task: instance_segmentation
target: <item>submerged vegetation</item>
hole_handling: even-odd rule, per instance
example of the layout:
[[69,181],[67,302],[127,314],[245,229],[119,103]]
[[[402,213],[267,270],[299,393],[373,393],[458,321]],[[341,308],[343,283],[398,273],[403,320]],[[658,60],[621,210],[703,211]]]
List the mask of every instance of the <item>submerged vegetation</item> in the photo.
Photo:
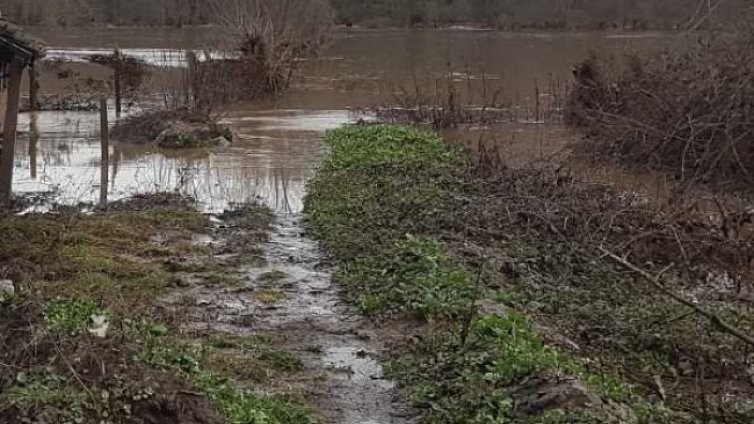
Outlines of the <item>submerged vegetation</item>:
[[[630,422],[702,422],[711,415],[725,422],[745,423],[752,417],[742,387],[746,386],[747,345],[675,299],[645,289],[599,249],[611,250],[665,271],[666,287],[688,297],[690,290],[698,304],[745,330],[753,326],[744,306],[703,292],[709,273],[722,268],[736,273],[736,256],[752,246],[717,239],[715,227],[688,227],[694,217],[656,215],[647,204],[600,186],[577,182],[555,168],[516,170],[497,168],[481,159],[474,167],[458,149],[446,146],[438,136],[415,128],[380,126],[348,126],[325,136],[332,151],[310,186],[306,209],[313,233],[338,264],[336,279],[362,311],[392,320],[418,319],[418,328],[405,337],[414,343],[399,344],[392,358],[391,374],[401,382],[409,399],[426,410],[425,423]],[[699,399],[694,376],[701,368],[722,382]],[[669,266],[677,248],[695,260],[695,267]],[[676,244],[663,244],[664,234],[675,234]],[[693,239],[705,241],[695,248],[688,244]]]

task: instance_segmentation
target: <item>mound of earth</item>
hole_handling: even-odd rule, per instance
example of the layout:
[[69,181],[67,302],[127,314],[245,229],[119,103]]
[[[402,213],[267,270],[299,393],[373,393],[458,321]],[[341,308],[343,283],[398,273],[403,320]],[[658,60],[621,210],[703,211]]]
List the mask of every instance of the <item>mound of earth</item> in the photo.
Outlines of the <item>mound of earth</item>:
[[159,370],[135,359],[139,353],[139,347],[123,336],[122,329],[114,329],[108,338],[98,338],[86,333],[78,334],[57,334],[45,325],[42,310],[33,302],[15,302],[0,307],[0,342],[4,347],[0,352],[0,423],[31,422],[45,424],[73,422],[103,422],[101,417],[108,417],[109,422],[141,424],[222,424],[224,419],[209,397],[168,371]]
[[112,128],[111,133],[113,140],[130,143],[145,144],[154,144],[166,148],[195,148],[228,147],[234,138],[232,131],[227,127],[220,125],[205,114],[187,110],[169,110],[165,111],[149,112],[129,117],[121,121]]

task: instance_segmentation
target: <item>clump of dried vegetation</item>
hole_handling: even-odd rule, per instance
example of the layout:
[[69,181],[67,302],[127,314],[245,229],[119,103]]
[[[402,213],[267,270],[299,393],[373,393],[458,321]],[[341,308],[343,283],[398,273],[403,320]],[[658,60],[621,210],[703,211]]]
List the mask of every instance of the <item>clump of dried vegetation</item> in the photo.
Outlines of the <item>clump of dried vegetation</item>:
[[752,144],[754,79],[754,51],[751,47],[754,36],[754,29],[750,21],[735,32],[700,38],[688,46],[652,55],[635,55],[619,60],[595,56],[575,68],[576,85],[570,102],[569,121],[583,128],[588,135],[588,151],[630,165],[646,166],[671,172],[684,184],[711,183],[719,187],[749,190],[753,185],[754,142]]

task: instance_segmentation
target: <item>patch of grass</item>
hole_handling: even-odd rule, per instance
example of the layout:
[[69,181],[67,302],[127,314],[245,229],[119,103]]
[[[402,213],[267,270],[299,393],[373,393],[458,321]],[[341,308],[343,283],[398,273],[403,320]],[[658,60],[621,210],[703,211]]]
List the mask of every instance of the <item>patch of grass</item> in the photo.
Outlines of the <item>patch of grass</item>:
[[154,244],[151,239],[152,235],[168,233],[175,239],[190,239],[193,231],[203,232],[210,228],[208,218],[181,202],[151,206],[147,199],[137,201],[139,207],[131,207],[127,201],[108,212],[100,211],[90,214],[69,210],[56,214],[43,214],[23,216],[0,215],[0,227],[8,242],[0,244],[0,261],[4,263],[7,277],[19,282],[28,291],[37,293],[47,299],[72,296],[97,302],[110,309],[127,311],[142,309],[146,299],[153,298],[172,281],[160,264],[153,260]]
[[54,373],[46,372],[28,375],[20,372],[16,378],[15,382],[0,395],[0,406],[16,408],[26,415],[33,411],[37,411],[36,419],[40,419],[40,422],[81,422],[88,396],[70,383],[67,379]]
[[363,312],[368,314],[406,311],[419,313],[427,317],[448,316],[459,316],[468,309],[476,293],[474,280],[470,273],[452,261],[445,245],[437,240],[408,236],[404,239],[396,241],[392,247],[381,254],[362,258],[342,266],[337,274],[337,279],[359,295],[358,302]]
[[204,281],[211,285],[217,286],[228,287],[239,287],[243,285],[242,279],[239,275],[227,272],[217,271],[219,272],[212,272],[204,273],[202,277]]
[[[241,388],[229,378],[212,370],[235,371],[239,364],[247,366],[254,363],[248,356],[239,362],[222,364],[218,367],[213,367],[211,362],[218,357],[208,344],[182,341],[168,336],[156,335],[151,332],[142,332],[145,343],[145,348],[140,355],[140,359],[156,367],[177,373],[188,379],[213,400],[231,424],[265,423],[274,424],[313,424],[315,420],[312,412],[303,406],[300,400],[288,395],[264,394]],[[295,360],[283,354],[261,360],[271,363],[279,369],[294,370]],[[254,342],[247,339],[233,338],[233,345],[247,347]]]
[[281,350],[267,350],[262,352],[258,357],[260,361],[266,364],[271,368],[282,371],[291,372],[302,371],[304,368],[303,362],[290,352]]
[[277,289],[273,287],[263,287],[258,295],[258,299],[262,302],[268,304],[272,304],[280,301],[284,299],[284,295]]
[[262,283],[275,283],[285,279],[289,277],[288,273],[278,270],[274,270],[272,271],[263,273],[258,277],[258,281]]
[[[412,387],[411,398],[417,405],[432,406],[427,423],[464,422],[496,422],[507,423],[530,422],[543,423],[558,422],[578,422],[593,423],[612,422],[610,416],[581,407],[562,412],[563,421],[555,420],[561,416],[557,411],[543,411],[544,415],[524,421],[518,416],[512,390],[529,377],[544,377],[577,378],[604,398],[631,405],[645,417],[656,417],[653,405],[646,402],[637,394],[636,387],[615,375],[590,369],[589,363],[547,346],[533,329],[527,318],[517,313],[511,313],[506,316],[484,315],[477,318],[471,323],[468,334],[463,340],[452,333],[426,336],[426,343],[417,347],[411,354],[393,362],[389,368],[390,375],[403,379]],[[582,420],[569,421],[578,415]]]
[[[12,309],[2,309],[2,341],[17,341],[8,331],[19,334],[18,344],[0,352],[1,363],[10,362],[8,369],[50,370],[45,374],[16,379],[0,371],[0,422],[73,423],[145,419],[135,410],[122,408],[147,399],[138,393],[146,389],[148,397],[165,395],[177,390],[203,393],[186,413],[215,415],[219,409],[230,424],[305,424],[313,422],[313,415],[298,398],[243,389],[256,381],[235,381],[257,375],[269,381],[284,372],[296,372],[303,366],[290,353],[274,351],[263,339],[227,338],[222,342],[236,350],[228,353],[212,346],[220,340],[206,336],[188,342],[176,335],[181,332],[157,321],[144,324],[133,317],[156,320],[166,318],[155,307],[155,301],[176,279],[181,263],[195,264],[211,251],[208,246],[193,246],[192,236],[212,229],[207,217],[192,209],[188,203],[169,197],[154,199],[146,197],[115,204],[87,215],[70,209],[53,215],[0,216],[0,226],[9,242],[0,244],[0,260],[6,273],[22,287]],[[254,240],[262,239],[271,215],[265,208],[250,208],[234,220],[253,226],[249,237],[244,231],[242,243],[232,237],[227,249],[256,255]],[[195,270],[213,284],[230,285],[239,283],[239,277],[226,271],[234,265],[208,259],[208,264]],[[93,316],[106,315],[113,324],[105,340],[87,335]]]

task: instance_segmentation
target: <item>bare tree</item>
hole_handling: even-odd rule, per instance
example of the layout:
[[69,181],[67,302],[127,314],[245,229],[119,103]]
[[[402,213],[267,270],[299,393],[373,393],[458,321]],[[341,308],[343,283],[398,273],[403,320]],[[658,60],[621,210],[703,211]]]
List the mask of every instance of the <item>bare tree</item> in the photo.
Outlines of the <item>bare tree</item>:
[[324,42],[334,20],[328,0],[210,0],[212,18],[220,24],[233,39],[240,51],[247,57],[257,60],[268,68],[271,75],[282,76],[287,85],[298,57],[316,54]]

